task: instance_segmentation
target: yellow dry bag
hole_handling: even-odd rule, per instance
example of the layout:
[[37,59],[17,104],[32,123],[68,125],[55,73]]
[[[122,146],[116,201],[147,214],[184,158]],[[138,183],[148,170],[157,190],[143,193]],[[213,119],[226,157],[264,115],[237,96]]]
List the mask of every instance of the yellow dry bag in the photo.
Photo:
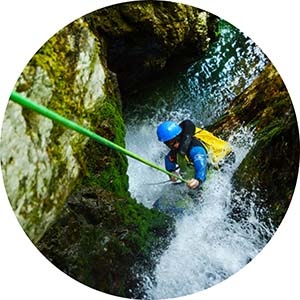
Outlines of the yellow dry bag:
[[206,130],[196,127],[196,131],[195,132],[194,137],[200,140],[203,144],[206,149],[210,159],[213,165],[218,166],[219,162],[223,160],[228,154],[232,152],[232,148],[229,143],[213,135],[213,134]]

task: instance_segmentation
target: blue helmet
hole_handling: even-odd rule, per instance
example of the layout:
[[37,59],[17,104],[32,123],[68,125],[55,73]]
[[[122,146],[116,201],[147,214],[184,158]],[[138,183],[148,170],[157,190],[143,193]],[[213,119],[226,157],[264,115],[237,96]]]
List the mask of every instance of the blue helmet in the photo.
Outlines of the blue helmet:
[[174,138],[179,135],[182,131],[182,129],[176,122],[172,121],[167,121],[162,123],[158,126],[157,131],[158,140],[162,142],[166,142]]

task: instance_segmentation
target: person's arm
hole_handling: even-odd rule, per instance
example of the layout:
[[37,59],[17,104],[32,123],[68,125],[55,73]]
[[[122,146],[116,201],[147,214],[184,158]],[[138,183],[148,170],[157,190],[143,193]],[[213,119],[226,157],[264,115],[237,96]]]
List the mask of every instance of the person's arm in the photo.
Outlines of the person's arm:
[[192,121],[188,120],[184,120],[179,124],[182,129],[181,137],[180,141],[180,145],[178,150],[181,155],[186,155],[188,151],[191,141],[196,129],[195,125]]
[[[173,174],[179,175],[176,171],[177,167],[176,160],[176,155],[174,155],[173,151],[170,151],[165,157],[165,169],[170,172],[175,173]],[[175,182],[177,179],[175,177],[169,176],[171,181]]]
[[190,157],[193,162],[195,171],[195,178],[190,180],[187,186],[193,189],[196,188],[200,185],[206,180],[207,166],[207,154],[204,148],[200,146],[194,146],[190,151]]

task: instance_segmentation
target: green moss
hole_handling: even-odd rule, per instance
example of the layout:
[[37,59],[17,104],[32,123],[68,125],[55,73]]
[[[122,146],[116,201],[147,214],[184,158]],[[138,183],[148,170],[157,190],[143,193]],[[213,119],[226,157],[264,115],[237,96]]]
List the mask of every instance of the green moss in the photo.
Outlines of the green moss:
[[[83,22],[75,21],[60,31],[48,40],[33,57],[30,63],[35,69],[39,67],[46,71],[52,87],[52,96],[49,103],[47,103],[47,107],[67,118],[75,121],[80,124],[84,124],[84,121],[89,121],[91,124],[91,117],[86,111],[84,105],[84,90],[82,91],[83,95],[78,94],[74,94],[74,83],[78,72],[76,67],[79,60],[80,48],[80,35],[76,36],[74,33],[83,31],[83,26],[87,26]],[[61,126],[54,124],[51,135],[51,140],[56,141],[64,131]],[[95,51],[99,51],[100,43],[96,42]],[[92,73],[94,66],[92,61],[90,67],[91,68],[90,72]]]
[[[115,151],[91,139],[86,146],[86,152],[84,156],[85,165],[84,169],[86,170],[85,176],[82,183],[87,186],[98,186],[104,188],[105,190],[114,192],[120,195],[129,195],[128,188],[128,183],[127,170],[128,164],[126,156]],[[106,98],[94,116],[94,124],[98,124],[98,127],[93,128],[96,133],[122,147],[125,147],[125,127],[118,103],[118,98]]]
[[[84,97],[78,95],[74,99],[74,82],[77,74],[76,67],[79,57],[79,40],[75,38],[72,45],[68,40],[70,35],[76,31],[81,30],[82,23],[78,22],[74,22],[47,41],[31,60],[31,65],[35,67],[40,67],[47,72],[53,90],[52,97],[47,106],[51,109],[67,118],[75,121],[79,124],[83,124],[87,122],[92,125],[89,129],[117,144],[123,147],[125,146],[125,128],[121,113],[121,104],[112,82],[106,80],[105,88],[108,90],[104,92],[109,95],[103,100],[98,110],[92,113],[86,113],[83,101]],[[81,164],[85,176],[84,181],[87,185],[98,185],[110,191],[128,195],[128,179],[126,175],[127,167],[127,158],[93,141],[89,142],[84,152],[77,146],[78,140],[74,143],[70,140],[73,150],[73,154]],[[54,159],[61,160],[60,147],[58,143],[59,139],[66,129],[60,125],[54,123],[51,133],[51,139],[53,142],[48,154]],[[96,47],[95,51],[101,53],[100,49],[103,45],[95,38],[96,42]],[[91,64],[91,73],[94,66]],[[30,120],[30,112],[28,117]]]
[[73,91],[73,85],[76,74],[75,67],[79,54],[77,50],[72,50],[67,41],[68,31],[73,29],[74,31],[78,30],[75,22],[73,25],[58,33],[48,40],[33,58],[32,63],[46,71],[54,88],[53,91],[53,97],[49,103],[49,107],[68,118],[69,117],[73,117],[74,113],[81,120],[84,116],[83,103],[76,102],[72,99]]
[[132,254],[137,253],[144,256],[148,256],[150,251],[153,247],[153,245],[157,245],[160,243],[157,239],[157,234],[166,229],[167,228],[163,229],[166,223],[172,220],[164,214],[160,213],[159,211],[146,209],[142,204],[137,204],[136,201],[128,197],[127,200],[116,203],[117,217],[117,223],[122,225],[128,229],[129,233],[126,240],[127,246]]
[[276,118],[261,130],[257,136],[257,142],[249,152],[235,173],[234,178],[234,185],[237,187],[244,187],[251,191],[256,188],[258,197],[263,200],[256,204],[268,209],[265,219],[270,218],[276,226],[279,226],[289,206],[293,193],[297,179],[299,160],[299,135],[295,116],[291,111],[290,114],[286,114],[280,118]]
[[56,222],[47,232],[38,245],[42,253],[64,272],[83,283],[104,292],[122,297],[133,298],[130,289],[136,290],[139,281],[133,268],[138,265],[143,267],[143,272],[150,272],[154,265],[153,255],[161,253],[168,245],[170,234],[174,229],[174,223],[172,219],[158,211],[148,209],[127,197],[120,197],[96,187],[84,187],[70,198],[66,206]]
[[127,159],[122,155],[117,153],[112,150],[108,149],[94,141],[89,141],[87,146],[88,150],[88,157],[86,157],[86,166],[87,170],[86,175],[83,179],[83,186],[96,186],[101,187],[108,191],[114,192],[119,195],[129,195],[128,188],[128,177],[125,175],[127,170]]

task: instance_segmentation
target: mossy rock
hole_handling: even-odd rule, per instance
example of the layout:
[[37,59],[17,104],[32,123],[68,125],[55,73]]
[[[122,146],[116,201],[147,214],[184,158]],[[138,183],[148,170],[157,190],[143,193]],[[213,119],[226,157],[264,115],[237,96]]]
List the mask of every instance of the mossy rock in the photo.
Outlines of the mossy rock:
[[[80,181],[85,170],[85,154],[88,137],[66,128],[38,114],[9,101],[3,124],[3,130],[1,138],[1,159],[4,180],[8,196],[14,210],[23,228],[33,242],[37,242],[57,216],[62,208],[68,196]],[[46,42],[32,58],[21,74],[14,89],[33,101],[46,107],[79,124],[92,130],[101,128],[101,121],[99,115],[105,117],[109,124],[119,130],[115,135],[116,142],[122,143],[124,139],[124,125],[121,116],[120,96],[117,92],[116,82],[111,73],[105,69],[100,60],[100,53],[103,49],[100,41],[96,38],[83,20],[79,19],[61,30]],[[124,166],[124,158],[121,165]]]
[[137,90],[141,89],[149,80],[153,80],[164,73],[161,71],[166,71],[174,68],[181,69],[201,57],[208,48],[211,42],[217,39],[219,30],[217,17],[204,11],[194,7],[177,3],[161,1],[136,1],[132,2],[115,5],[101,9],[86,16],[85,19],[89,24],[96,36],[104,38],[107,46],[107,51],[108,67],[117,74],[121,92],[123,96],[131,94]]
[[289,116],[284,123],[275,122],[272,127],[266,127],[260,134],[256,143],[247,155],[234,175],[233,182],[236,187],[243,187],[250,191],[254,190],[261,202],[255,203],[260,207],[268,211],[264,219],[270,218],[275,226],[279,226],[288,208],[293,195],[299,169],[299,143],[297,125],[296,120],[294,116]]
[[[275,226],[279,226],[289,206],[295,187],[298,173],[299,163],[299,134],[296,116],[291,99],[285,86],[280,76],[274,66],[270,63],[249,88],[233,100],[227,112],[210,128],[214,133],[219,134],[229,135],[231,131],[243,126],[254,129],[255,143],[235,173],[233,179],[234,188],[237,192],[245,189],[249,192],[254,191],[258,198],[256,205],[260,207],[266,212],[264,218],[266,219],[270,218]],[[235,209],[236,212],[240,211],[237,203]],[[247,196],[246,194],[243,201],[246,201]]]
[[142,296],[133,293],[144,293],[139,289],[140,279],[137,275],[138,270],[151,275],[153,271],[156,257],[167,247],[171,235],[174,230],[174,223],[172,219],[157,211],[148,209],[129,198],[120,197],[115,194],[95,187],[81,189],[78,193],[73,194],[68,201],[61,215],[55,224],[47,232],[38,244],[38,248],[54,265],[73,278],[91,287],[106,293],[123,297],[133,297]]

